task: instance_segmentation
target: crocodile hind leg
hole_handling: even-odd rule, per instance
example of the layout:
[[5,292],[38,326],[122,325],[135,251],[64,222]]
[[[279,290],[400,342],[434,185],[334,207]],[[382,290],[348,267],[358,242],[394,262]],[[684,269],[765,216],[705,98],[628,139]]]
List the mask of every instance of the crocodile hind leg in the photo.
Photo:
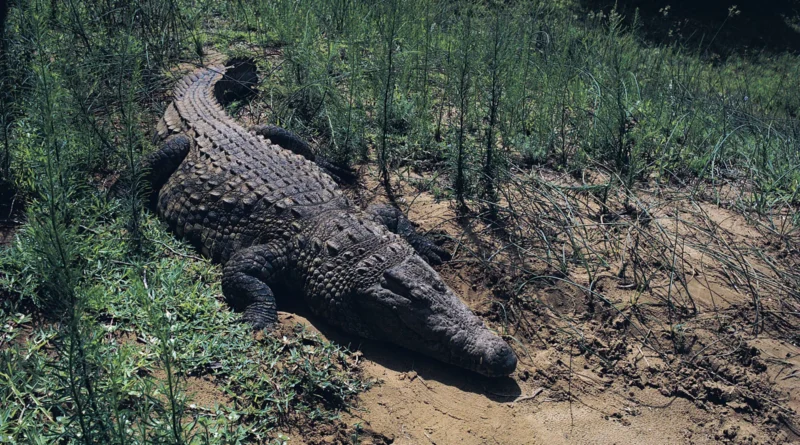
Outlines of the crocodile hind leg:
[[166,138],[161,148],[145,157],[142,161],[142,165],[144,172],[144,180],[150,185],[150,189],[154,194],[163,186],[179,166],[190,150],[191,145],[191,141],[189,137],[183,134],[175,134]]
[[[175,134],[165,139],[162,147],[158,150],[145,156],[140,162],[143,183],[147,185],[147,190],[149,194],[148,200],[150,207],[155,207],[156,197],[160,189],[179,166],[190,150],[191,141],[185,134]],[[125,171],[122,176],[110,189],[108,193],[110,197],[126,196],[132,186],[132,179],[130,171]]]
[[283,148],[304,157],[309,160],[315,161],[316,155],[309,145],[297,135],[290,131],[280,127],[272,125],[257,125],[250,130],[254,133],[260,135]]
[[357,175],[352,169],[346,166],[327,159],[315,153],[308,143],[292,132],[283,128],[271,125],[260,125],[255,127],[251,130],[256,134],[260,135],[282,148],[304,157],[313,162],[328,174],[339,184],[354,184],[357,180]]
[[243,312],[242,321],[247,322],[256,329],[268,328],[277,323],[277,312],[274,294],[268,284],[275,281],[285,267],[286,263],[285,253],[276,246],[268,244],[253,246],[236,252],[225,265],[223,270],[222,287],[225,298],[235,311]]
[[405,239],[415,250],[420,255],[430,264],[436,265],[441,263],[450,259],[451,255],[445,250],[435,244],[427,237],[417,232],[414,226],[399,209],[390,205],[383,204],[379,204],[368,207],[367,212],[372,220],[387,227],[390,231],[399,235]]

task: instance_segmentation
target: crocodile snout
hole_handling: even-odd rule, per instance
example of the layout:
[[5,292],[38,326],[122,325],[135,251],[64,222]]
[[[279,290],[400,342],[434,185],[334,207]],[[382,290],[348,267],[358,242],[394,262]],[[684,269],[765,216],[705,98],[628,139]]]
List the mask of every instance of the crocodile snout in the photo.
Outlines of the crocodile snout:
[[507,376],[515,371],[517,363],[517,357],[509,345],[500,338],[495,336],[493,340],[486,346],[484,354],[476,370],[479,373],[491,377],[498,377]]
[[500,337],[487,328],[479,318],[475,316],[432,268],[420,258],[414,255],[385,270],[379,283],[367,290],[370,314],[385,314],[375,318],[379,322],[373,329],[380,332],[377,336],[438,359],[490,377],[508,376],[516,369],[517,358],[510,346]]

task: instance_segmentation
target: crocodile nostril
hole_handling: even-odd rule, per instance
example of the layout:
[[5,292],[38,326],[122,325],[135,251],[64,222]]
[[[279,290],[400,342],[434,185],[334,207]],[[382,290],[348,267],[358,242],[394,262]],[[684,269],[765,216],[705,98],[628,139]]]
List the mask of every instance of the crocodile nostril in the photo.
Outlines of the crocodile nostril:
[[517,363],[517,357],[511,348],[504,342],[503,344],[496,352],[494,364],[495,366],[495,371],[498,376],[505,375],[509,375],[516,369]]
[[490,339],[486,339],[479,364],[476,370],[480,373],[490,377],[502,377],[510,375],[516,368],[518,359],[510,346],[502,339],[492,334]]

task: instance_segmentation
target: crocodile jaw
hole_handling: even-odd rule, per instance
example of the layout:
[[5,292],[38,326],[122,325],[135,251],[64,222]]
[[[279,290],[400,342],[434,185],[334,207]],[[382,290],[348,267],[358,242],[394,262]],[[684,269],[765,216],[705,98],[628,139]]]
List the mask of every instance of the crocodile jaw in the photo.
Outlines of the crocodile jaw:
[[372,320],[369,327],[374,337],[388,341],[435,358],[490,377],[508,376],[516,369],[517,358],[507,343],[488,329],[444,283],[436,272],[418,256],[414,255],[406,258],[400,263],[385,270],[381,280],[364,291],[358,300],[363,320]]

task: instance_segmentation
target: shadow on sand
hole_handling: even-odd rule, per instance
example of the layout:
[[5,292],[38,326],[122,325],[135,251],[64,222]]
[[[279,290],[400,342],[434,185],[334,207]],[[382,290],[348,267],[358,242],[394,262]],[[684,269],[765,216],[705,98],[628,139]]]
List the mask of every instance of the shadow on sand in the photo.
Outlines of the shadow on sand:
[[[363,357],[391,371],[416,375],[426,381],[430,380],[468,392],[482,395],[495,402],[512,402],[523,394],[516,381],[510,377],[491,378],[447,364],[423,355],[389,343],[365,339],[344,333],[310,313],[308,309],[292,305],[291,310],[281,318],[287,323],[297,323],[306,324],[312,329],[320,332],[325,338],[340,345],[362,352]],[[282,305],[280,311],[287,311],[286,305]]]

